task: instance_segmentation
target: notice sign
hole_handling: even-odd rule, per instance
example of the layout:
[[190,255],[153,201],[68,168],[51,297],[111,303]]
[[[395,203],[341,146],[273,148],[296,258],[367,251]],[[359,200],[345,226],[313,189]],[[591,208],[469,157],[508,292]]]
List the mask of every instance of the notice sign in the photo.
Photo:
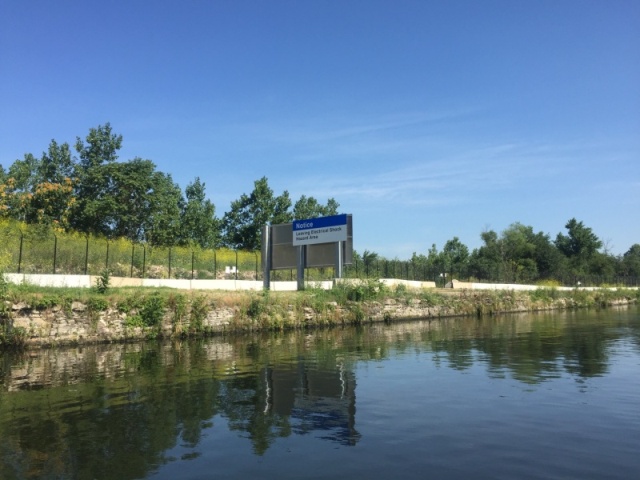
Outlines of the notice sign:
[[347,214],[324,217],[303,220],[296,220],[292,223],[293,233],[293,246],[315,244],[330,243],[347,240]]

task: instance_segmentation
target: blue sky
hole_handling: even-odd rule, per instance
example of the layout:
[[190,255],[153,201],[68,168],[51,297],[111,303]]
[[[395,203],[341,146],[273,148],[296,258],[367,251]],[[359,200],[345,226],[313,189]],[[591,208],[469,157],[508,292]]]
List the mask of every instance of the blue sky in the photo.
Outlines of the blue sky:
[[294,201],[304,194],[324,202],[332,196],[341,204],[341,212],[354,214],[354,248],[403,259],[443,244],[455,236],[472,249],[481,245],[480,233],[488,228],[500,232],[516,220],[554,237],[573,216],[592,229],[615,255],[640,242],[640,4],[637,0],[439,1],[418,0],[231,1],[91,1],[0,0],[0,162],[5,168],[28,152],[40,155],[52,140],[72,143],[91,128],[108,122],[124,138],[121,160],[148,158],[183,187],[199,175],[220,217],[242,193],[251,193],[254,181],[266,175],[276,195],[287,189]]

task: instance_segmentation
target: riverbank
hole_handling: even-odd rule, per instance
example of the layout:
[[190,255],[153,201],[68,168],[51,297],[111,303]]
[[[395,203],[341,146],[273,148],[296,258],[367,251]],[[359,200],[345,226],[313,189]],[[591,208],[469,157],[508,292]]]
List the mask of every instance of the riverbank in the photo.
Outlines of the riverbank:
[[42,288],[9,285],[4,295],[3,309],[0,313],[0,346],[31,347],[137,341],[156,338],[171,338],[266,330],[306,329],[344,325],[358,325],[369,322],[390,322],[407,319],[434,319],[446,317],[495,315],[503,313],[561,309],[592,308],[638,304],[640,293],[637,289],[561,290],[550,288],[531,291],[499,290],[485,291],[442,289],[412,289],[401,286],[390,288],[377,280],[338,285],[331,290],[311,289],[299,292],[209,292],[203,291],[184,293],[171,289],[137,288],[97,289]]

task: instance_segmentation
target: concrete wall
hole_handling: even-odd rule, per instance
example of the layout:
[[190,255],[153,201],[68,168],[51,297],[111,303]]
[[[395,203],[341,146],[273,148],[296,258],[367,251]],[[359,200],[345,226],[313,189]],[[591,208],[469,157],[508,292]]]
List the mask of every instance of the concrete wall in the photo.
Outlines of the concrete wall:
[[[110,287],[165,287],[186,290],[254,290],[258,291],[263,289],[263,281],[242,280],[162,279],[146,279],[122,277],[110,277]],[[7,281],[14,284],[20,284],[24,283],[39,286],[54,287],[88,288],[96,285],[97,276],[81,275],[23,274],[8,273],[4,275]],[[477,290],[512,290],[523,291],[549,287],[532,285],[476,283],[462,282],[454,279],[447,284],[447,288]],[[404,285],[408,288],[415,289],[436,288],[435,282],[426,282],[395,279],[380,279],[381,282],[391,289],[399,285]],[[355,283],[362,281],[358,279],[336,279],[332,281],[310,281],[305,283],[309,287],[316,288],[331,289],[335,281]],[[297,291],[297,281],[271,281],[271,291]],[[553,287],[559,290],[574,290],[576,287]],[[600,287],[579,287],[583,290],[596,290]],[[616,286],[610,289],[617,290]]]
[[[511,284],[501,284],[479,283],[462,282],[454,279],[446,285],[448,288],[459,289],[482,290],[503,290],[526,291],[541,289],[547,289],[551,287],[533,285]],[[578,288],[581,290],[591,291],[603,289],[618,290],[618,287],[567,287],[561,286],[552,288],[563,291],[570,291]],[[624,290],[637,290],[637,287],[623,287]]]
[[[263,281],[225,279],[215,280],[196,279],[192,280],[184,279],[147,279],[123,277],[110,277],[110,287],[164,287],[185,290],[263,290]],[[17,274],[16,274],[5,274],[6,281],[15,284],[27,284],[46,287],[60,287],[89,288],[96,285],[98,276],[80,275]],[[297,291],[297,281],[271,281],[271,291]],[[329,289],[333,287],[333,281],[306,282],[309,287]]]

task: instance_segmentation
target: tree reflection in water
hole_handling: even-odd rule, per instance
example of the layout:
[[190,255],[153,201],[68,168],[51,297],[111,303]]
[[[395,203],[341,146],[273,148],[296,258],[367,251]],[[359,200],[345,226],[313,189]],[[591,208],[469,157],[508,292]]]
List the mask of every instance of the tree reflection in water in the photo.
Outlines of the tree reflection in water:
[[226,420],[228,429],[250,440],[255,455],[262,455],[280,438],[307,434],[343,446],[355,446],[361,437],[356,428],[356,384],[358,363],[383,360],[409,351],[429,353],[433,361],[460,371],[482,362],[491,377],[509,376],[526,384],[536,384],[565,373],[582,379],[607,373],[610,347],[624,334],[638,340],[638,326],[630,327],[628,317],[610,313],[606,325],[582,313],[571,312],[562,314],[524,315],[482,319],[447,319],[341,329],[196,340],[164,344],[136,344],[103,345],[12,354],[4,353],[0,358],[0,478],[38,478],[47,477],[123,479],[144,477],[173,459],[166,453],[178,446],[188,449],[182,460],[195,458],[204,432],[216,432],[216,422]]

